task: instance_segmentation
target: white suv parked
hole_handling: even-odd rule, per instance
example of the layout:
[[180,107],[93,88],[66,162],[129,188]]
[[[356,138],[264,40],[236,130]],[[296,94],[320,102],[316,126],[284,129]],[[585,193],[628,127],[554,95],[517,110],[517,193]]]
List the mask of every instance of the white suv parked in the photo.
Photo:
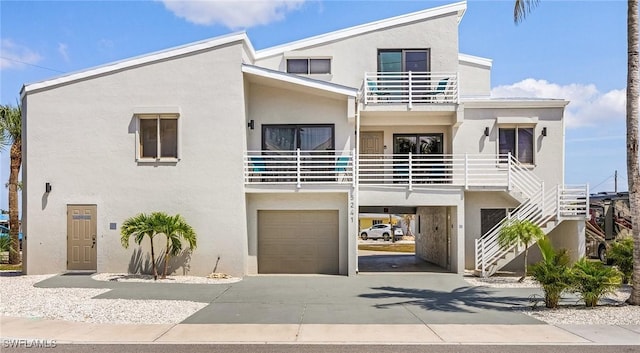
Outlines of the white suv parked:
[[373,239],[377,239],[381,238],[386,241],[391,240],[391,233],[397,238],[403,236],[402,228],[393,226],[389,224],[377,224],[369,228],[361,230],[360,234],[361,240]]

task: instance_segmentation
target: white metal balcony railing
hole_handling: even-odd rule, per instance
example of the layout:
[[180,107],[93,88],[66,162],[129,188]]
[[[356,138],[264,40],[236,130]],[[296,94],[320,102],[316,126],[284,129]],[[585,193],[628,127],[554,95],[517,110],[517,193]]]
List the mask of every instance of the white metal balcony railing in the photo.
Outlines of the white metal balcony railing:
[[364,104],[376,103],[381,104],[390,104],[407,103],[410,107],[414,104],[447,103],[458,103],[458,79],[456,73],[420,72],[377,72],[373,73],[367,72],[365,76],[362,89],[363,93],[363,100]]
[[245,184],[296,185],[299,189],[304,184],[346,184],[355,187],[353,156],[356,151],[304,151],[299,149],[295,151],[247,151],[244,158],[244,170]]

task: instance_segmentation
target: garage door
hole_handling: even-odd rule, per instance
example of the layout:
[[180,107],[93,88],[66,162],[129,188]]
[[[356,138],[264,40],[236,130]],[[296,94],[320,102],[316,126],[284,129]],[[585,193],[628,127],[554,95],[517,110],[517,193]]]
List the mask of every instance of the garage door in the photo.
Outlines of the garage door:
[[264,211],[258,211],[258,272],[266,274],[271,273],[311,274],[339,274],[338,260],[338,210],[290,211]]

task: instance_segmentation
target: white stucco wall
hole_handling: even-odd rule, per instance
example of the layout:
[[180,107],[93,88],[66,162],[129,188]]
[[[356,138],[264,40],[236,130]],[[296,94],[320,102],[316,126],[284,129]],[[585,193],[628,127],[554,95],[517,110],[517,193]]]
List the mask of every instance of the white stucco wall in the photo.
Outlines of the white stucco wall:
[[348,193],[326,192],[302,192],[298,193],[255,193],[247,194],[247,219],[248,229],[247,233],[248,253],[248,274],[257,274],[258,270],[257,260],[258,244],[258,210],[338,210],[339,248],[339,274],[350,275],[355,274],[355,264],[352,259],[357,257],[355,246],[357,234],[349,232],[350,226],[348,203]]
[[[170,214],[181,213],[198,233],[198,245],[190,264],[190,273],[203,275],[211,272],[219,254],[222,258],[217,271],[243,276],[246,265],[246,229],[245,202],[242,173],[242,155],[246,145],[246,129],[243,79],[241,70],[242,44],[236,43],[213,50],[132,68],[42,91],[29,93],[25,101],[28,114],[24,133],[26,165],[24,202],[25,228],[28,245],[25,268],[29,274],[60,272],[66,269],[66,204],[97,204],[97,266],[99,272],[117,272],[126,270],[135,247],[126,250],[121,247],[119,230],[123,220],[140,212],[164,211]],[[135,159],[135,119],[133,113],[137,107],[149,107],[161,114],[166,106],[179,108],[181,160],[175,163],[137,163]],[[50,182],[54,190],[48,195],[44,194],[44,182]],[[109,222],[117,223],[117,230],[109,230]]]
[[[517,125],[525,127],[534,127],[534,164],[530,169],[550,187],[554,187],[564,181],[564,137],[563,108],[536,108],[514,109],[488,108],[490,109],[464,108],[464,122],[457,127],[453,129],[453,153],[476,153],[494,155],[498,153],[498,127],[513,127]],[[499,124],[498,121],[519,121],[519,119],[524,122],[518,124],[510,123]],[[491,133],[488,137],[484,135],[485,127],[489,127]],[[547,136],[542,136],[543,127],[547,127]],[[522,119],[527,119],[534,122],[526,122]]]
[[481,191],[477,192],[468,192],[464,192],[465,224],[464,251],[464,265],[466,269],[474,269],[475,253],[475,240],[481,237],[481,209],[495,209],[500,208],[505,209],[518,207],[519,203],[504,192]]
[[490,96],[491,86],[491,68],[466,61],[461,60],[458,67],[459,83],[459,89],[462,97],[486,97]]
[[326,79],[332,82],[353,87],[360,87],[364,78],[364,72],[377,72],[377,55],[378,49],[430,49],[431,72],[457,72],[458,42],[458,25],[456,12],[422,21],[387,28],[340,40],[321,45],[305,48],[266,58],[258,59],[256,65],[276,70],[286,71],[286,58],[307,57],[332,58],[332,76],[320,75],[319,79]]

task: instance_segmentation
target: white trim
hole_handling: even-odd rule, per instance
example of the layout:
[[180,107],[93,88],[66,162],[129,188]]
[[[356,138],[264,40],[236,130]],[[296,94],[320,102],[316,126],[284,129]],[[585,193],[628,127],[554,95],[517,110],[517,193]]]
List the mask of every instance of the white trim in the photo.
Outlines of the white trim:
[[497,117],[497,124],[502,125],[510,124],[521,125],[525,124],[534,125],[538,123],[538,117]]
[[339,85],[310,78],[268,69],[251,65],[243,64],[242,67],[242,72],[253,75],[266,78],[299,85],[343,95],[351,97],[357,97],[358,90],[354,88]]
[[463,62],[470,63],[490,68],[492,67],[492,59],[475,56],[459,53],[458,57],[459,61],[459,62]]
[[77,72],[68,74],[51,79],[24,85],[21,91],[21,98],[32,91],[46,88],[58,85],[106,74],[140,65],[146,64],[196,52],[210,49],[219,46],[235,42],[240,41],[246,46],[251,56],[255,58],[255,52],[245,32],[238,32],[205,40],[144,55],[111,63]]
[[464,108],[563,108],[570,102],[563,99],[532,99],[520,98],[490,99],[492,98],[479,99],[461,98],[461,104],[464,104]]
[[257,51],[255,55],[255,59],[261,59],[281,54],[290,51],[326,43],[386,28],[423,20],[455,12],[458,12],[458,23],[460,22],[466,10],[466,1],[462,1],[456,3],[445,5],[385,19],[356,26],[316,36]]
[[176,115],[180,116],[181,112],[180,107],[176,106],[168,106],[156,107],[150,106],[148,107],[134,107],[132,114],[135,115],[144,115],[149,114],[153,115],[164,114]]

